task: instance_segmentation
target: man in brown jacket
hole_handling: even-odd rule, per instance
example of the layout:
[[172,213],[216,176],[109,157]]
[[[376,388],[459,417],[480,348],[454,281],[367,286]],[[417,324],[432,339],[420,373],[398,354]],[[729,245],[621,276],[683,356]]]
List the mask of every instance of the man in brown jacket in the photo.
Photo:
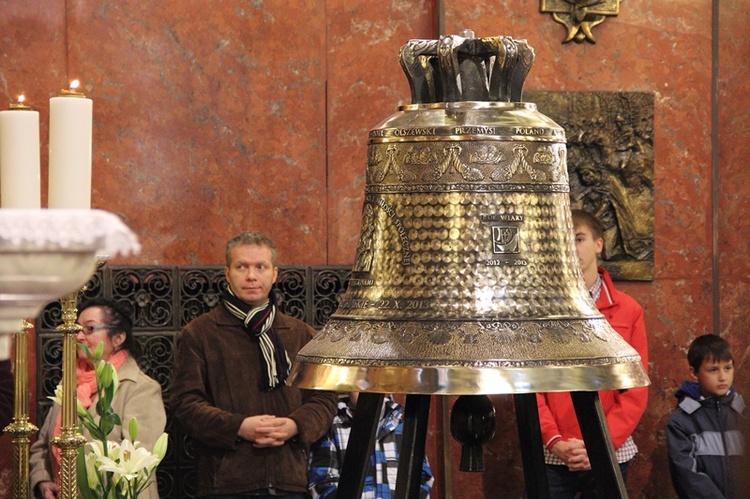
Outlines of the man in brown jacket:
[[302,347],[313,337],[314,331],[310,326],[279,311],[271,289],[278,275],[275,244],[265,235],[250,230],[228,240],[226,254],[227,266],[225,270],[228,285],[218,306],[189,323],[178,337],[170,410],[177,424],[199,443],[197,455],[197,497],[242,498],[303,499],[307,488],[307,452],[310,445],[327,432],[336,410],[336,396],[333,392],[301,390],[285,384],[291,362]]

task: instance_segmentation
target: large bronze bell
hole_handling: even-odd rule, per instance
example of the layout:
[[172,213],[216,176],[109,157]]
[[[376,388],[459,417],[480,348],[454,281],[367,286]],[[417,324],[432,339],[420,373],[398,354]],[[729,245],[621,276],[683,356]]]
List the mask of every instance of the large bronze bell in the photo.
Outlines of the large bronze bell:
[[486,394],[623,389],[649,384],[638,353],[617,334],[598,311],[584,284],[572,233],[564,129],[536,110],[535,104],[521,102],[521,90],[535,54],[526,41],[505,37],[475,38],[469,30],[458,36],[446,36],[438,40],[411,40],[401,49],[400,60],[411,85],[413,101],[370,131],[361,235],[347,290],[337,310],[320,333],[297,354],[290,380],[300,388],[424,394]]

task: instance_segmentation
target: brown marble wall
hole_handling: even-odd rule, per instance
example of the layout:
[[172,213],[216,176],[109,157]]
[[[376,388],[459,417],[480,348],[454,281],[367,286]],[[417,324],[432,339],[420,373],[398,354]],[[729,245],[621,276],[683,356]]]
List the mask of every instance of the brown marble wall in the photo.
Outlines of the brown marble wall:
[[[721,43],[719,47],[719,61],[727,61],[719,66],[718,97],[719,104],[718,124],[720,136],[716,152],[720,168],[720,176],[718,180],[719,200],[717,223],[720,229],[718,244],[720,263],[719,290],[721,298],[720,328],[737,351],[737,357],[743,360],[750,358],[750,346],[748,328],[750,321],[750,246],[750,218],[746,197],[750,191],[750,176],[747,171],[750,143],[743,132],[750,116],[750,71],[747,64],[736,62],[750,59],[750,45],[747,40],[750,32],[750,2],[722,2],[720,11],[721,27]],[[737,374],[745,387],[750,387],[750,371],[747,367]]]
[[750,70],[745,62],[750,58],[750,0],[734,2],[721,2],[719,13],[721,32],[718,56],[718,122],[719,139],[715,152],[720,168],[718,182],[718,212],[715,214],[720,236],[718,240],[720,310],[719,325],[721,332],[733,346],[736,357],[742,364],[736,378],[736,384],[744,389],[746,400],[750,391],[750,336],[748,325],[750,321],[750,246],[750,211],[745,197],[750,191],[750,176],[747,171],[747,159],[750,155],[750,143],[743,132],[750,116]]
[[[409,100],[408,86],[397,62],[397,49],[409,38],[435,38],[437,0],[366,1],[314,0],[303,2],[161,2],[86,0],[0,0],[0,96],[9,101],[22,91],[42,116],[43,166],[46,162],[48,99],[77,77],[94,103],[93,206],[117,213],[141,236],[143,254],[111,263],[176,265],[221,263],[225,238],[248,227],[264,230],[278,241],[283,264],[351,264],[359,232],[368,130]],[[597,44],[561,44],[565,28],[538,12],[539,1],[486,2],[445,0],[446,33],[472,28],[478,36],[507,35],[527,39],[537,52],[526,88],[542,90],[615,90],[655,92],[655,281],[619,285],[643,303],[650,337],[652,386],[648,411],[635,435],[642,454],[630,473],[629,488],[633,497],[661,497],[670,489],[662,430],[673,404],[672,393],[685,374],[685,347],[695,335],[714,331],[714,310],[721,330],[737,349],[741,386],[750,388],[747,375],[749,300],[748,267],[750,224],[744,197],[750,190],[745,165],[749,150],[743,134],[750,96],[747,60],[750,0],[722,1],[718,19],[718,131],[712,127],[712,1],[623,1],[620,15],[593,29]],[[499,428],[486,453],[488,472],[479,477],[457,471],[459,450],[452,443],[451,490],[455,498],[520,494],[522,483],[513,411],[508,396],[496,396]],[[0,439],[0,498],[10,497],[9,441]],[[440,424],[432,423],[427,447],[435,468],[442,471]],[[718,282],[713,274],[715,232],[718,236]],[[712,209],[712,189],[718,186],[718,212]],[[714,289],[719,292],[722,307],[714,307]],[[712,162],[717,159],[718,179],[712,177]],[[439,420],[436,401],[432,413]]]

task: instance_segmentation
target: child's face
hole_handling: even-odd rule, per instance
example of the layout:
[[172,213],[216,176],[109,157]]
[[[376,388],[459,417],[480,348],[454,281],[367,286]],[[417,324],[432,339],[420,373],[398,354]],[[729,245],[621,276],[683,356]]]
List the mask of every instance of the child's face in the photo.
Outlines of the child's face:
[[590,228],[585,225],[577,225],[574,229],[575,240],[577,252],[584,275],[591,269],[597,269],[597,257],[603,248],[603,239],[599,238],[595,239]]
[[697,372],[691,367],[691,373],[694,379],[699,383],[701,393],[704,397],[719,396],[725,395],[733,384],[734,370],[733,361],[717,361],[713,359],[705,359]]

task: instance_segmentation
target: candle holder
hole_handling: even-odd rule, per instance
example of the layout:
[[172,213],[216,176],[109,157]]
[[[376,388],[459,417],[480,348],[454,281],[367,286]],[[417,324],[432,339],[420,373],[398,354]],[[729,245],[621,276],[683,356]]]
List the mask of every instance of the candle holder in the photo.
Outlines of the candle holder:
[[85,94],[77,89],[72,88],[70,89],[63,89],[60,91],[60,95],[63,96],[81,97],[85,97]]
[[77,303],[79,291],[75,290],[61,298],[61,305],[63,324],[57,327],[56,331],[61,332],[63,337],[62,380],[62,387],[61,432],[53,438],[52,443],[60,449],[60,490],[59,497],[72,499],[77,497],[77,470],[76,463],[78,447],[84,444],[87,439],[78,431],[76,405],[76,335],[82,328],[76,323],[77,315]]
[[14,448],[14,467],[15,479],[13,483],[13,499],[25,499],[29,497],[29,485],[28,464],[29,460],[30,436],[38,431],[38,427],[29,422],[28,413],[28,380],[27,357],[27,341],[28,331],[33,325],[22,319],[20,331],[15,334],[14,367],[15,392],[13,421],[3,431],[11,435]]
[[[63,333],[62,416],[61,433],[53,442],[61,448],[60,495],[61,499],[73,499],[77,497],[76,485],[77,479],[76,463],[77,449],[86,439],[77,431],[75,365],[76,347],[75,336],[80,327],[76,323],[76,305],[78,292],[94,272],[98,255],[127,254],[141,250],[136,237],[114,214],[98,210],[61,210],[1,209],[0,214],[0,334],[16,333],[23,317],[36,317],[45,304],[62,296],[63,324],[57,329]],[[21,483],[20,487],[28,492],[28,452],[23,463],[18,463],[16,481]],[[26,350],[25,345],[16,344],[16,350]]]

